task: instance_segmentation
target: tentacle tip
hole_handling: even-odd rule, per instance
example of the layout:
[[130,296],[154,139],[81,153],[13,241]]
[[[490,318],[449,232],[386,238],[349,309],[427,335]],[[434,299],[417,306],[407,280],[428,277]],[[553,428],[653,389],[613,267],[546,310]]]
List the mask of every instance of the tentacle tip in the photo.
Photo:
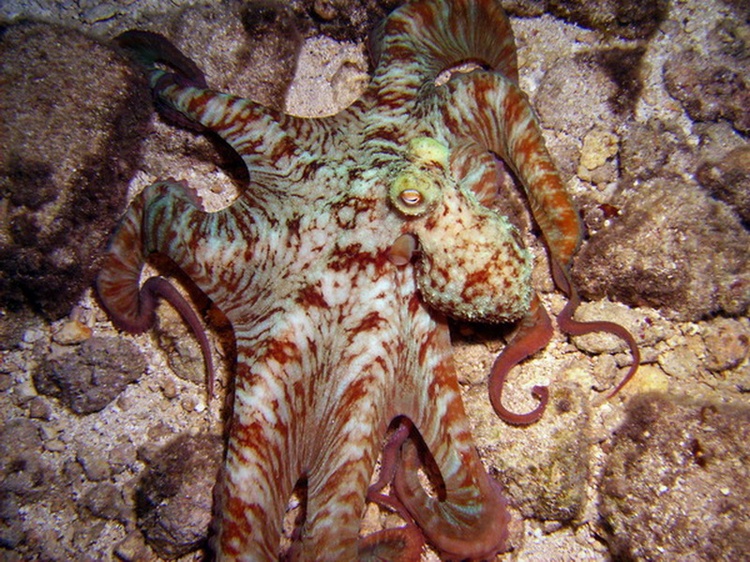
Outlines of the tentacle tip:
[[535,385],[532,389],[532,394],[544,405],[546,405],[549,399],[549,390],[547,386]]
[[132,335],[139,335],[144,333],[151,329],[156,324],[156,316],[152,314],[150,318],[142,319],[135,321],[129,321],[121,317],[119,317],[109,312],[110,319],[114,327],[119,330]]
[[630,382],[637,372],[640,366],[640,359],[639,355],[636,349],[636,353],[634,353],[633,363],[626,374],[620,382],[607,396],[607,400],[614,398],[626,385]]
[[524,414],[519,414],[508,410],[496,400],[491,400],[496,413],[503,421],[512,425],[522,426],[529,425],[537,422],[543,415],[549,400],[549,389],[545,386],[536,385],[532,389],[532,395],[539,400],[539,404],[531,411]]

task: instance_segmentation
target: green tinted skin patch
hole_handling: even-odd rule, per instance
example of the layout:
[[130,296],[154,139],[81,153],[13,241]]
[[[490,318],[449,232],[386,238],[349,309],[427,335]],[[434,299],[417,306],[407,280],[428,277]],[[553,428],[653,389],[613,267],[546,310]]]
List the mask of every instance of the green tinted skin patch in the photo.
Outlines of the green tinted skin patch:
[[448,164],[449,151],[448,147],[429,137],[418,137],[410,141],[407,150],[408,165],[397,175],[391,186],[389,193],[389,201],[393,207],[406,217],[413,218],[422,217],[430,213],[442,199],[442,192],[439,182],[440,175],[444,175]]

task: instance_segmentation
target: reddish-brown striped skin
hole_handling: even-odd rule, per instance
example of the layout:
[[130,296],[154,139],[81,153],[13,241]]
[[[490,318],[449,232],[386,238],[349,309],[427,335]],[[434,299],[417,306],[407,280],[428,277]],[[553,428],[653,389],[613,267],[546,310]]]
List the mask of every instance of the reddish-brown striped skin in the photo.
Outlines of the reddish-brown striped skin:
[[[565,269],[579,241],[579,220],[548,155],[531,109],[515,83],[517,69],[511,30],[497,0],[415,0],[396,11],[374,32],[373,51],[377,66],[370,88],[358,102],[336,116],[319,120],[293,118],[230,95],[218,93],[155,69],[150,76],[161,103],[222,136],[245,159],[252,183],[230,208],[205,214],[183,185],[170,181],[153,185],[135,200],[115,235],[97,284],[102,301],[118,324],[133,330],[151,321],[137,283],[144,260],[152,251],[166,254],[226,313],[236,331],[238,362],[226,460],[218,488],[217,557],[226,560],[271,560],[278,559],[282,519],[295,485],[306,481],[304,519],[294,534],[289,557],[297,560],[418,559],[423,537],[448,559],[485,559],[504,549],[509,517],[497,485],[488,477],[476,453],[458,387],[445,316],[489,322],[523,319],[518,357],[549,339],[530,283],[531,261],[512,225],[486,205],[498,194],[497,156],[520,177],[553,259]],[[360,540],[359,529],[370,482],[390,424],[398,427],[386,448],[386,471],[370,497],[398,509],[408,526]],[[416,476],[424,460],[442,487],[438,497],[427,495]],[[470,60],[487,69],[456,75],[440,86],[434,81],[443,70]],[[504,373],[515,363],[505,358],[492,373],[498,403]],[[387,500],[377,494],[391,478],[395,496]],[[416,442],[422,442],[432,460],[418,456]],[[160,39],[148,37],[151,52]]]

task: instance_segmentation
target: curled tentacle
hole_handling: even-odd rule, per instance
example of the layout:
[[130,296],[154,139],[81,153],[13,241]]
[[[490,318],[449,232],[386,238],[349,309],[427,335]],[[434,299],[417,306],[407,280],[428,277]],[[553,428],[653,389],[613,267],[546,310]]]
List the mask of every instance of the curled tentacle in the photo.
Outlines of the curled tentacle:
[[489,378],[489,396],[494,409],[498,416],[506,422],[516,425],[527,425],[536,422],[543,414],[549,398],[547,387],[537,385],[532,388],[532,393],[540,402],[535,409],[525,414],[517,414],[506,409],[501,402],[503,387],[507,375],[513,367],[534,353],[544,348],[550,340],[553,332],[551,321],[547,313],[536,295],[533,296],[529,313],[520,323],[516,335],[494,362]]
[[213,393],[214,370],[207,336],[197,316],[191,306],[167,280],[161,277],[151,277],[141,287],[140,278],[142,269],[145,264],[145,254],[146,242],[143,235],[143,219],[149,200],[169,190],[171,186],[184,191],[184,184],[167,181],[151,185],[132,203],[112,237],[105,255],[102,268],[96,280],[97,291],[102,304],[117,327],[131,333],[141,333],[153,326],[155,319],[155,310],[158,298],[163,298],[175,308],[196,336],[204,357],[207,381],[207,391],[210,400]]
[[595,332],[603,332],[610,333],[624,340],[628,346],[632,357],[632,363],[627,373],[607,398],[613,398],[634,376],[640,364],[640,352],[637,344],[631,333],[621,325],[606,321],[598,321],[582,322],[574,320],[573,316],[580,303],[580,297],[572,283],[566,269],[561,265],[553,260],[552,265],[553,277],[557,286],[565,293],[569,300],[557,318],[561,330],[565,333],[571,335],[582,335]]
[[[475,452],[461,458],[462,467],[458,468],[446,465],[430,467],[433,463],[440,464],[436,459],[425,464],[426,458],[421,458],[417,448],[418,438],[410,438],[403,445],[393,484],[397,496],[436,549],[447,559],[476,560],[485,559],[505,550],[508,533],[507,527],[510,517],[506,508],[507,503],[498,486],[484,470]],[[420,465],[437,481],[436,495],[429,495],[420,482],[418,476]],[[437,469],[440,474],[430,474]]]
[[375,63],[381,68],[390,70],[408,65],[417,74],[407,77],[417,83],[436,79],[442,71],[466,62],[474,62],[489,70],[498,72],[516,80],[518,72],[514,40],[509,22],[499,2],[468,0],[438,0],[431,2],[415,2],[405,5],[385,20],[374,32],[371,38],[371,50]]
[[381,492],[386,486],[392,482],[396,472],[400,458],[400,449],[413,431],[413,424],[406,418],[400,418],[397,425],[384,446],[378,480],[368,488],[367,499],[370,501],[399,513],[404,520],[409,521],[410,517],[407,510],[399,500],[391,495],[386,495]]
[[[613,394],[617,392],[635,373],[639,360],[637,345],[632,336],[625,328],[610,322],[581,323],[573,320],[572,316],[580,300],[565,271],[580,242],[581,224],[577,213],[557,171],[544,145],[541,130],[524,94],[510,81],[504,77],[483,72],[477,72],[451,80],[446,85],[447,94],[443,102],[447,126],[457,134],[464,135],[500,157],[515,173],[525,189],[533,215],[543,234],[549,250],[555,284],[569,297],[569,302],[557,319],[563,332],[575,335],[597,331],[610,332],[624,339],[633,354],[633,365]],[[545,331],[540,328],[534,329],[533,314],[508,348],[519,346],[517,350],[508,349],[505,357],[499,357],[491,376],[493,403],[498,414],[504,419],[509,412],[500,406],[497,394],[509,369],[524,358],[544,346],[550,338],[541,336]],[[532,423],[542,414],[541,406],[523,418],[511,416],[511,423]]]

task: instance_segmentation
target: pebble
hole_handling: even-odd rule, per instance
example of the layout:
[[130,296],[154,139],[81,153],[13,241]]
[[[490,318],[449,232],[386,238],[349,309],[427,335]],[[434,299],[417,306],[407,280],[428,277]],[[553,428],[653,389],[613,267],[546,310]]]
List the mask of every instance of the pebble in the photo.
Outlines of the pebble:
[[39,396],[32,398],[29,402],[29,415],[31,418],[40,419],[47,421],[51,418],[51,407],[48,402],[40,397]]
[[58,439],[53,439],[45,442],[44,445],[45,449],[51,452],[63,452],[66,448],[66,444],[62,440]]
[[108,3],[103,3],[96,5],[82,13],[81,18],[84,21],[88,23],[96,23],[108,20],[113,18],[122,13],[116,5]]
[[618,153],[619,139],[616,134],[609,131],[596,129],[591,131],[584,137],[580,160],[580,165],[590,171],[596,169],[604,164]]
[[8,390],[12,387],[13,383],[13,378],[10,374],[4,373],[0,373],[0,392],[4,392]]
[[604,354],[599,355],[595,359],[592,374],[596,382],[595,390],[603,390],[611,388],[617,382],[618,372],[617,364],[615,358],[610,354]]
[[54,332],[52,338],[54,342],[64,345],[70,345],[82,343],[92,336],[92,329],[78,320],[73,319],[66,322],[59,327],[59,329]]
[[77,454],[76,459],[81,465],[87,478],[91,481],[102,481],[108,479],[111,475],[110,467],[107,459],[102,453],[102,451],[88,447],[83,447]]
[[172,400],[177,396],[178,392],[177,387],[173,379],[169,378],[165,378],[161,386],[162,393],[167,399]]
[[109,520],[118,520],[123,522],[127,521],[126,513],[128,512],[126,503],[119,489],[113,484],[109,482],[103,482],[96,485],[83,496],[82,501],[83,506],[94,516]]
[[137,531],[132,531],[127,537],[117,544],[114,551],[118,559],[124,562],[142,562],[150,559],[148,548],[146,547],[142,534]]
[[195,411],[197,400],[191,396],[187,396],[181,401],[181,405],[184,410],[188,412],[192,412]]
[[642,364],[631,381],[622,389],[622,395],[633,396],[644,393],[655,392],[660,392],[664,393],[668,391],[670,387],[670,378],[658,365]]
[[43,331],[39,329],[30,329],[25,331],[22,338],[22,341],[27,344],[31,344],[41,340],[46,336]]
[[707,327],[704,340],[708,356],[705,366],[712,371],[721,371],[735,367],[748,357],[750,350],[750,331],[740,322],[733,319],[719,318]]
[[38,396],[37,390],[29,380],[24,380],[14,386],[13,393],[14,400],[18,405],[23,406]]
[[687,379],[697,373],[700,365],[700,361],[694,352],[687,347],[679,347],[668,351],[659,356],[659,364],[666,373],[680,379]]

